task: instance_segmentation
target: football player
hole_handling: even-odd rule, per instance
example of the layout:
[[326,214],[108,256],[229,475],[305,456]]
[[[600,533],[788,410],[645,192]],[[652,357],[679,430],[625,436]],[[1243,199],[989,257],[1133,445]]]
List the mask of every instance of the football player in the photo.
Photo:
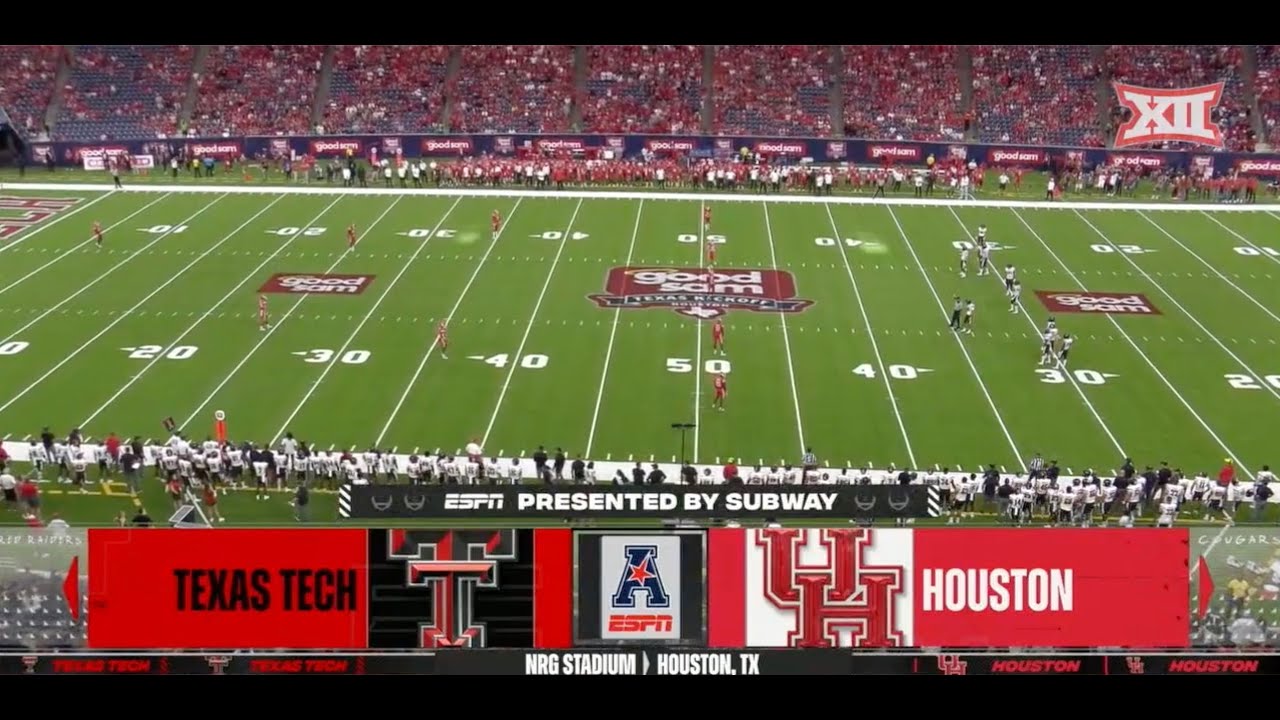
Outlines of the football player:
[[1061,347],[1058,352],[1058,362],[1063,368],[1067,367],[1070,350],[1074,342],[1074,339],[1069,333],[1063,336]]
[[1016,280],[1011,288],[1007,293],[1010,303],[1009,312],[1015,314],[1019,311],[1020,305],[1021,284]]
[[962,278],[967,277],[967,266],[969,254],[969,249],[968,244],[961,246],[959,260],[959,273]]

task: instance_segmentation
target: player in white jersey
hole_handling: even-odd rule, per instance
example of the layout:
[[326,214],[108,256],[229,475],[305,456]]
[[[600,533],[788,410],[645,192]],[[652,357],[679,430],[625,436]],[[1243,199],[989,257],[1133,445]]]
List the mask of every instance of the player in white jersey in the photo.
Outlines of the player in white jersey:
[[783,484],[797,484],[800,473],[789,464],[784,466],[783,475]]
[[1015,281],[1011,289],[1006,293],[1010,303],[1009,308],[1009,313],[1018,313],[1020,306],[1021,285],[1020,282]]
[[233,446],[228,446],[226,450],[226,461],[228,468],[228,484],[234,487],[240,487],[244,481],[244,473],[245,461],[244,454],[240,449]]
[[421,481],[421,468],[419,458],[416,454],[412,454],[408,458],[405,466],[405,470],[408,480],[411,485],[418,485]]
[[1008,516],[1011,522],[1016,525],[1022,524],[1023,520],[1023,515],[1026,504],[1026,496],[1019,491],[1013,493],[1009,496],[1008,507]]
[[375,448],[371,447],[362,454],[361,458],[364,468],[369,480],[372,481],[376,479],[379,468],[379,454]]
[[976,237],[977,241],[981,244],[985,244],[987,232],[987,228],[984,224],[980,224],[977,229],[976,233]]
[[967,268],[969,253],[969,248],[967,244],[961,247],[959,257],[959,273],[962,278],[967,277]]
[[35,472],[36,482],[43,482],[43,475],[45,466],[50,462],[49,454],[45,447],[41,444],[37,442],[31,442],[29,449],[29,458]]
[[990,273],[990,254],[991,250],[990,245],[980,240],[978,251],[978,276],[984,276]]
[[389,483],[397,483],[398,463],[396,457],[389,452],[381,455],[380,462],[380,469],[385,479]]
[[71,453],[69,466],[72,474],[72,481],[79,489],[83,493],[88,491],[84,486],[86,473],[86,469],[88,465],[84,454],[81,450],[76,450]]
[[1061,524],[1068,525],[1072,523],[1076,500],[1074,491],[1070,488],[1065,488],[1058,493],[1057,502],[1058,511],[1055,524]]
[[585,483],[595,485],[598,478],[598,474],[593,461],[588,461],[584,469],[585,475]]
[[773,485],[779,485],[782,481],[782,475],[779,469],[775,466],[771,466],[766,476],[766,484]]
[[1009,264],[1005,266],[1005,285],[1006,291],[1010,291],[1016,278],[1016,269],[1014,265]]
[[1158,517],[1155,526],[1167,528],[1172,527],[1176,519],[1178,508],[1178,504],[1174,499],[1166,498],[1158,507]]
[[753,485],[759,485],[764,483],[764,473],[759,465],[753,467],[753,468],[748,474],[746,482]]
[[507,470],[507,479],[513,484],[521,484],[523,477],[523,473],[518,459],[512,458]]
[[1082,515],[1082,527],[1088,527],[1091,525],[1095,507],[1099,496],[1099,489],[1097,484],[1093,482],[1088,482],[1083,486],[1084,505]]
[[69,452],[68,447],[60,442],[53,443],[53,453],[52,462],[57,463],[59,474],[58,478],[60,483],[70,483]]
[[973,335],[973,320],[976,307],[975,303],[971,300],[967,300],[965,306],[965,311],[962,323],[962,329],[965,334]]
[[[216,447],[211,451],[206,451],[205,460],[209,482],[216,489],[223,484],[223,459],[220,451]],[[225,487],[222,492],[225,494]]]
[[1221,514],[1223,518],[1229,521],[1230,517],[1226,514],[1224,507],[1224,503],[1226,495],[1226,487],[1217,483],[1213,483],[1209,491],[1207,506],[1208,514],[1203,518],[1208,521],[1213,513]]
[[1042,351],[1039,363],[1041,366],[1053,364],[1054,356],[1054,348],[1055,346],[1053,333],[1047,331],[1042,334]]
[[1068,365],[1069,353],[1074,342],[1074,338],[1068,334],[1063,336],[1061,347],[1058,353],[1058,363],[1064,368]]
[[351,484],[368,484],[368,480],[363,476],[357,463],[353,461],[346,461],[342,463],[340,470],[345,482]]
[[1202,472],[1196,476],[1192,484],[1191,501],[1202,504],[1206,501],[1212,482],[1206,474]]

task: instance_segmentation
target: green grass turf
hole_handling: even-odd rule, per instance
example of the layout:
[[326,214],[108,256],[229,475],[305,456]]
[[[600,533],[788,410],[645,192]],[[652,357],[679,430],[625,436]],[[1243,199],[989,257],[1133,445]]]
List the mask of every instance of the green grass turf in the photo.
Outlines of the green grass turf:
[[[322,447],[454,448],[480,437],[489,455],[526,455],[540,443],[600,460],[672,460],[681,446],[671,422],[696,422],[688,454],[705,464],[736,455],[747,464],[795,462],[808,444],[831,466],[1001,466],[1013,472],[1036,451],[1074,470],[1110,470],[1127,454],[1143,465],[1166,459],[1188,471],[1214,471],[1228,455],[1252,471],[1271,461],[1280,419],[1280,258],[1250,246],[1280,248],[1276,214],[964,207],[959,208],[712,201],[721,268],[779,269],[794,276],[798,296],[814,304],[793,315],[735,310],[726,315],[730,393],[728,411],[710,410],[710,374],[668,370],[712,362],[708,327],[669,309],[604,309],[587,297],[602,292],[608,269],[627,265],[696,268],[703,254],[699,200],[209,193],[114,193],[64,220],[6,241],[0,257],[0,435],[18,440],[42,427],[160,437],[160,419],[170,415],[197,440],[211,430],[214,410],[225,410],[232,438],[269,443],[287,430]],[[1081,289],[1146,295],[1164,314],[1151,317],[1058,316],[1059,326],[1078,338],[1068,376],[1037,373],[1038,333],[1047,315],[1033,291]],[[257,290],[272,273],[325,272],[376,275],[368,291],[353,297],[271,295],[274,331],[259,333],[255,319]],[[1025,313],[1009,314],[999,279],[956,274],[956,247],[980,222],[989,225],[995,266],[1014,263],[1024,284]],[[45,509],[81,523],[102,523],[133,502],[126,496],[49,494]],[[223,506],[233,522],[280,522],[292,517],[284,496],[266,503],[234,495]],[[957,293],[978,303],[976,334],[958,339],[947,329],[943,307]],[[450,317],[450,357],[430,351],[436,322]],[[156,518],[167,515],[166,500],[150,484],[144,499]],[[104,250],[85,244],[94,218],[108,228]],[[507,221],[501,239],[490,243],[488,216],[496,207]],[[363,235],[357,252],[345,253],[344,228],[353,222]],[[91,191],[16,191],[5,194],[96,198]],[[325,495],[312,512],[317,521],[335,519],[333,498]],[[150,344],[164,351],[129,357]]]

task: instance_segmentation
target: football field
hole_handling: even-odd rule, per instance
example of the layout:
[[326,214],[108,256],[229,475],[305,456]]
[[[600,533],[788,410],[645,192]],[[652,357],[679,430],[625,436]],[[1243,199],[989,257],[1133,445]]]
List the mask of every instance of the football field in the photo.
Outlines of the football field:
[[[1108,473],[1125,459],[1212,473],[1229,457],[1247,478],[1274,459],[1280,407],[1280,214],[1243,206],[1209,209],[1021,203],[872,203],[864,199],[643,193],[422,192],[153,187],[105,194],[96,186],[60,185],[0,192],[0,426],[10,444],[79,426],[85,435],[162,437],[167,416],[195,440],[212,432],[215,411],[225,411],[230,438],[272,444],[288,432],[322,450],[376,447],[400,453],[454,451],[473,439],[498,458],[529,456],[538,446],[602,462],[674,462],[682,453],[695,463],[798,464],[807,446],[832,468],[999,468],[1019,473],[1036,452],[1077,474],[1088,468]],[[1068,365],[1039,366],[1040,334],[1051,314],[1075,341]],[[982,223],[988,227],[993,271],[978,276],[976,252],[962,278],[958,256]],[[953,332],[948,323],[956,295],[976,305],[971,334]],[[1022,284],[1021,305],[1010,313],[1003,277],[1011,264]],[[711,324],[718,316],[726,326],[726,354],[712,352]],[[712,408],[714,374],[728,378],[725,410]],[[258,295],[267,296],[272,324],[264,333],[257,324]],[[434,342],[440,322],[448,323],[448,358]],[[101,250],[91,239],[95,219],[106,231]],[[504,221],[496,241],[489,230],[495,209]],[[360,234],[356,249],[346,247],[349,224]],[[715,246],[714,271],[705,269],[710,244]],[[694,424],[683,436],[672,423]]]

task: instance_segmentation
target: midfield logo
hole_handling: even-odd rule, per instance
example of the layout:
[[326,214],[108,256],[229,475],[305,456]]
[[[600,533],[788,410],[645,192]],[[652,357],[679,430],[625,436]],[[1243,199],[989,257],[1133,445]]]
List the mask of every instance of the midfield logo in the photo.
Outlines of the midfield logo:
[[[897,627],[895,601],[904,591],[905,567],[872,565],[865,560],[865,553],[872,542],[874,530],[849,528],[814,530],[786,528],[755,530],[755,544],[764,549],[764,594],[772,606],[795,613],[794,629],[787,633],[787,646],[802,648],[836,647],[842,645],[838,630],[851,630],[853,647],[887,647],[903,645],[903,633]],[[803,563],[802,558],[811,548],[811,543],[825,548],[826,563],[820,565]]]
[[343,295],[348,296],[361,294],[367,289],[375,278],[369,275],[332,274],[318,273],[312,274],[278,273],[270,277],[259,290],[260,293],[313,294]]
[[1132,118],[1118,129],[1114,144],[1118,148],[1154,142],[1179,141],[1221,148],[1225,144],[1219,125],[1211,121],[1211,111],[1220,102],[1224,86],[1223,82],[1184,89],[1160,89],[1139,87],[1116,82],[1114,86],[1118,101],[1132,112]]
[[432,605],[428,621],[420,625],[420,647],[427,648],[467,647],[472,648],[486,647],[486,625],[474,620],[474,593],[477,588],[498,588],[498,570],[500,561],[517,559],[517,544],[515,530],[461,530],[455,531],[389,530],[389,559],[405,560],[407,587],[431,587]]
[[621,267],[611,269],[606,280],[605,293],[588,296],[601,307],[623,309],[670,307],[682,314],[703,319],[718,317],[730,310],[747,310],[759,312],[799,312],[812,305],[812,301],[796,298],[795,280],[789,272],[772,270],[744,269],[705,270],[696,268],[647,267]]

